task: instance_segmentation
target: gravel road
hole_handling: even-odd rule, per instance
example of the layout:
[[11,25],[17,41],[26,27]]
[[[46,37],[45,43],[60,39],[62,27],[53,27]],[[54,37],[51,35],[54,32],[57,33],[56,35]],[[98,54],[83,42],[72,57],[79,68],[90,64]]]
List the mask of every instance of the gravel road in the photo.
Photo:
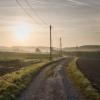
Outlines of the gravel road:
[[80,94],[77,90],[72,82],[67,75],[65,71],[65,68],[70,60],[71,60],[71,58],[67,58],[55,63],[53,63],[45,67],[36,77],[31,83],[28,87],[21,95],[18,99],[19,100],[83,100],[83,99]]

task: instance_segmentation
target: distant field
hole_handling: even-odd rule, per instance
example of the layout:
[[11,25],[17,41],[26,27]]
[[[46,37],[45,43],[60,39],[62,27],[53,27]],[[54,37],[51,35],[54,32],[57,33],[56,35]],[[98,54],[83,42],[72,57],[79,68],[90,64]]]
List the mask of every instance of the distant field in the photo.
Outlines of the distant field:
[[48,58],[50,56],[47,54],[37,54],[33,53],[35,54],[31,53],[21,53],[7,52],[0,52],[0,60],[6,60],[19,59],[37,59]]
[[4,75],[4,74],[18,70],[23,67],[28,66],[32,64],[38,63],[39,62],[45,59],[48,59],[49,57],[49,55],[47,54],[39,54],[25,53],[21,53],[7,52],[0,52],[0,75]]
[[82,73],[84,73],[85,76],[89,79],[92,84],[99,92],[100,94],[100,59],[88,58],[80,58],[79,60],[78,58],[77,65],[79,69],[80,69]]
[[64,55],[71,56],[75,56],[88,58],[99,58],[100,60],[100,51],[96,52],[86,52],[84,51],[80,52],[74,51],[76,52],[64,52]]
[[[42,54],[28,53],[21,53],[7,52],[0,52],[0,75],[4,75],[4,74],[18,70],[23,67],[28,66],[32,64],[34,64],[40,62],[44,60],[48,60],[49,58],[49,54]],[[53,55],[54,58],[58,57],[56,56],[58,55]]]

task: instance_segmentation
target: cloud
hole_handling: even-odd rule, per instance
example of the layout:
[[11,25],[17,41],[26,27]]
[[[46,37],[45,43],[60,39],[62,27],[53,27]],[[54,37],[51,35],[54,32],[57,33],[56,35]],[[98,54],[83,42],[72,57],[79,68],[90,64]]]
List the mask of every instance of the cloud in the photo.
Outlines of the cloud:
[[75,0],[65,0],[68,1],[77,5],[82,6],[90,6],[86,3]]

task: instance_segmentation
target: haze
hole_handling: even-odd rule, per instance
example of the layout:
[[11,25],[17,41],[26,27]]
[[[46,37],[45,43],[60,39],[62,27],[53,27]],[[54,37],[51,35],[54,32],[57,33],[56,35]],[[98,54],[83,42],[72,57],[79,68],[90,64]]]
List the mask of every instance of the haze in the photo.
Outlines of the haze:
[[[17,4],[16,0],[0,0],[0,45],[5,46],[48,46],[49,44],[49,25],[52,25],[53,45],[53,46],[58,47],[59,45],[59,38],[62,37],[64,47],[68,46],[87,45],[85,44],[94,45],[100,45],[100,0],[19,0],[20,3],[24,9],[24,10]],[[33,11],[27,4],[26,1],[28,1],[31,7],[33,7]],[[29,16],[30,14],[30,18]]]

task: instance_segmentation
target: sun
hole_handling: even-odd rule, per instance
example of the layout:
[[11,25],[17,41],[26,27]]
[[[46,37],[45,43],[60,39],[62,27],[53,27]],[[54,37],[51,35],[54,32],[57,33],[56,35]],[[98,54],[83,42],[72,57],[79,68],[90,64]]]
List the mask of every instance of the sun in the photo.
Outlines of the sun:
[[17,40],[23,41],[27,39],[28,39],[29,35],[32,31],[32,26],[27,23],[23,22],[22,22],[17,25],[16,26],[15,32],[15,36]]

